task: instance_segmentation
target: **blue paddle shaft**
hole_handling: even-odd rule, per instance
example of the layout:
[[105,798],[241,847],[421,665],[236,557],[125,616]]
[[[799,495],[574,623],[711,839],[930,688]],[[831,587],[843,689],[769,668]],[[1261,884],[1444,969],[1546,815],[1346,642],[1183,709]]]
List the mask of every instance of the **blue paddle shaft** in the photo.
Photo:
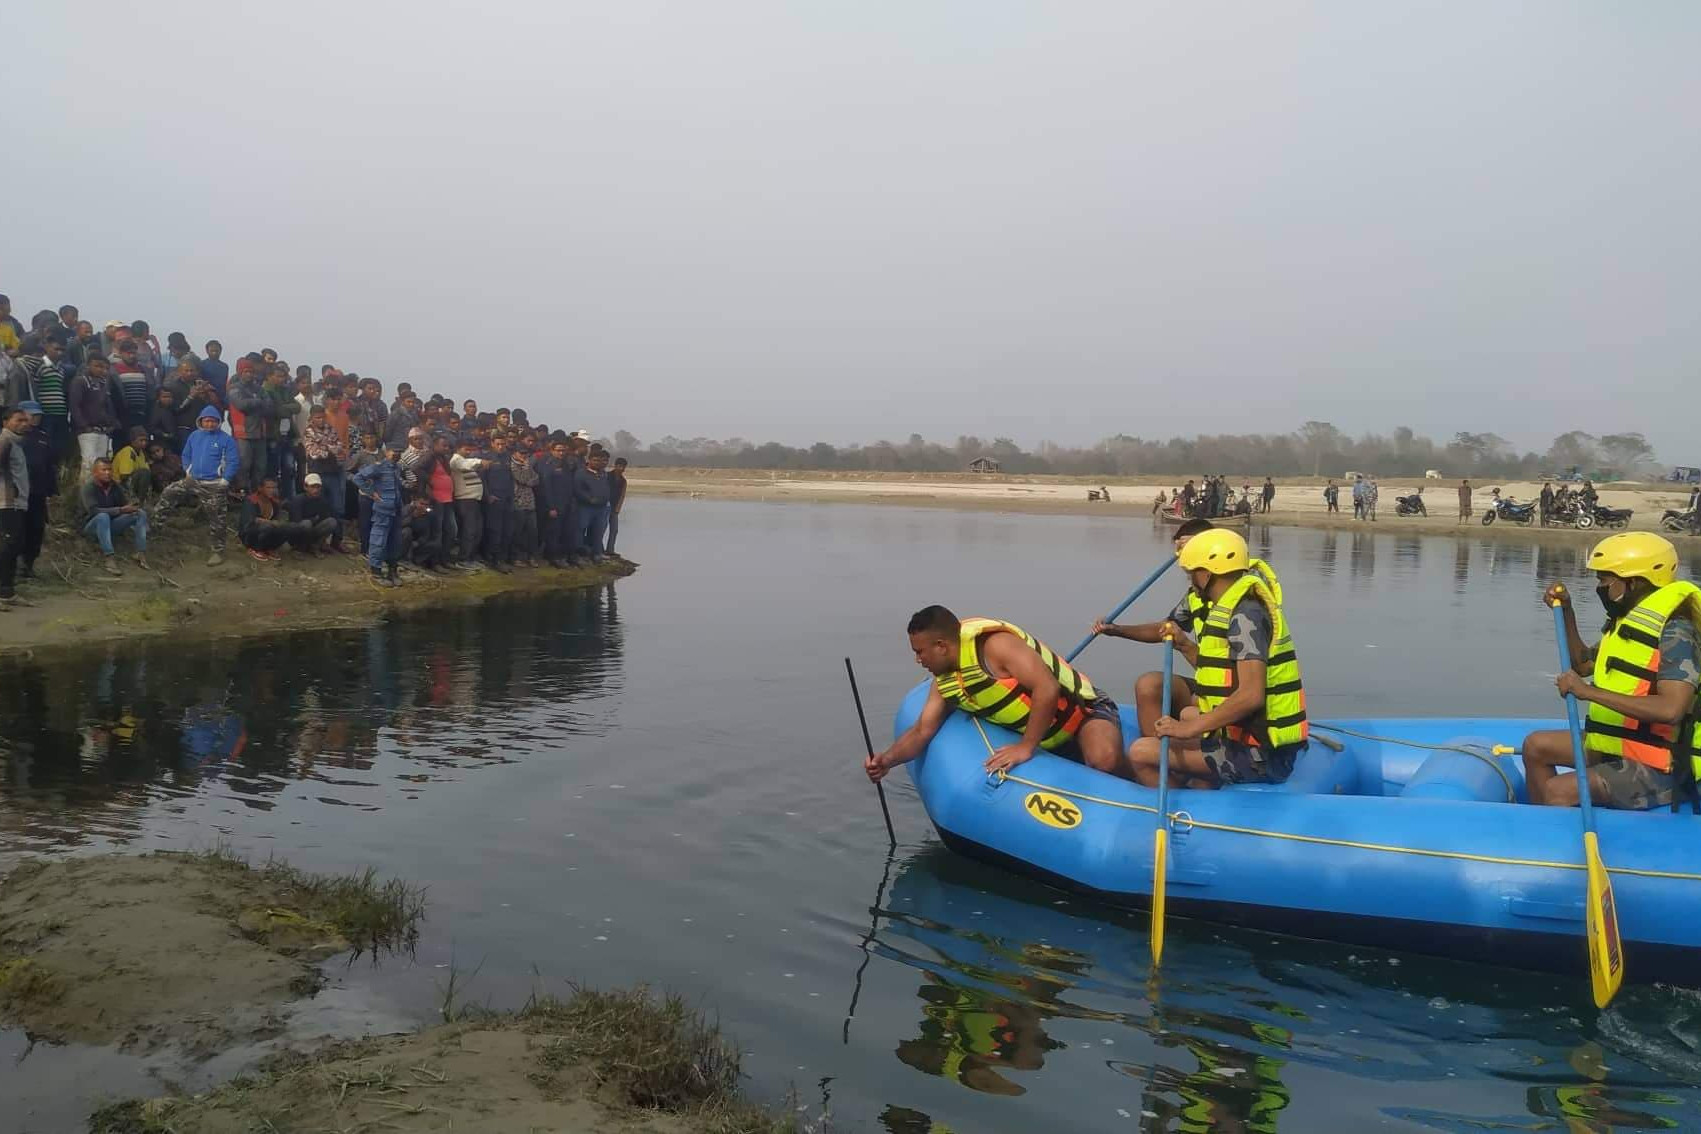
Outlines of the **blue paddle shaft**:
[[[1169,788],[1169,765],[1170,737],[1160,737],[1157,819],[1160,828],[1166,823],[1167,805],[1167,796]],[[1166,635],[1164,643],[1163,666],[1162,717],[1170,717],[1172,708],[1172,684],[1174,648],[1173,638]]]
[[[1572,744],[1580,807],[1584,829],[1590,832],[1595,830],[1594,820],[1586,770],[1586,761],[1577,698],[1567,693],[1565,697]],[[1562,604],[1555,603],[1553,609],[1561,673],[1573,670]]]
[[[1166,572],[1174,561],[1172,557],[1164,560],[1141,584],[1110,612],[1105,621],[1113,622]],[[1096,636],[1090,633],[1065,656],[1065,661],[1071,662],[1090,645]]]

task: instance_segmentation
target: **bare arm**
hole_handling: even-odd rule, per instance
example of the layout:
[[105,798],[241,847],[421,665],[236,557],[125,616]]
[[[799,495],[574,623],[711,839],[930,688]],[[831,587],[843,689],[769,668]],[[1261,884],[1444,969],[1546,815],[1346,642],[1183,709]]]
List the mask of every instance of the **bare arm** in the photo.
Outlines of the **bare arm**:
[[1236,687],[1223,702],[1209,712],[1203,714],[1183,724],[1192,736],[1198,737],[1237,723],[1261,710],[1265,702],[1266,678],[1267,667],[1265,661],[1248,659],[1235,662]]
[[865,771],[871,781],[878,783],[892,768],[915,759],[923,753],[951,712],[951,707],[934,687],[929,689],[928,697],[918,718],[889,748],[864,760]]
[[1695,686],[1686,682],[1671,680],[1657,680],[1649,694],[1641,696],[1625,695],[1601,689],[1573,674],[1561,673],[1556,683],[1561,694],[1572,693],[1581,701],[1599,704],[1605,708],[1637,720],[1665,724],[1678,724],[1685,718],[1694,702]]
[[1013,679],[1030,693],[1029,719],[1020,742],[997,750],[987,762],[987,771],[1000,771],[1030,759],[1051,729],[1056,717],[1057,703],[1062,691],[1060,684],[1036,652],[1011,633],[994,633],[985,640],[985,660],[994,671]]
[[1101,622],[1095,622],[1094,633],[1150,644],[1162,643],[1166,633],[1172,637],[1177,651],[1190,666],[1197,667],[1198,645],[1175,623],[1167,620],[1162,622],[1130,625],[1120,625]]

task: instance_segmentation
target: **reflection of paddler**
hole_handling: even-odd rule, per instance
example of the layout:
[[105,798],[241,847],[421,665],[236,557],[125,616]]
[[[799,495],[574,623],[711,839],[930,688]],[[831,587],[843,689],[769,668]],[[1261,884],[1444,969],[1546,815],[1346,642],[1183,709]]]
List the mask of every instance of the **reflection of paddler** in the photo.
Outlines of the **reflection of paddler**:
[[891,768],[920,756],[954,708],[1021,734],[1021,740],[994,750],[985,764],[988,772],[1004,772],[1032,758],[1041,749],[1129,779],[1133,774],[1123,750],[1116,704],[1098,692],[1090,680],[1044,644],[1011,623],[983,618],[960,620],[949,609],[933,604],[914,614],[907,629],[916,661],[935,678],[916,722],[885,751],[866,758],[865,771],[877,783]]
[[1043,1014],[1033,1006],[1004,999],[981,989],[951,984],[936,974],[928,973],[934,983],[924,984],[917,993],[926,1005],[918,1039],[899,1042],[896,1053],[902,1062],[925,1073],[953,1079],[975,1091],[1012,1097],[1026,1093],[1024,1088],[999,1074],[1000,1069],[1031,1071],[1043,1068],[1043,1053],[1061,1046],[1043,1031]]
[[[1292,1036],[1283,1029],[1231,1019],[1208,1013],[1170,1011],[1152,1021],[1155,1042],[1164,1047],[1184,1047],[1198,1062],[1198,1070],[1184,1074],[1171,1067],[1152,1068],[1142,1107],[1158,1114],[1175,1113],[1179,1123],[1172,1128],[1189,1134],[1276,1134],[1278,1116],[1292,1098],[1279,1076],[1284,1061],[1176,1029],[1183,1026],[1227,1031],[1233,1034],[1254,1033],[1247,1037],[1286,1048]],[[1157,1096],[1178,1095],[1182,1101],[1177,1109]]]

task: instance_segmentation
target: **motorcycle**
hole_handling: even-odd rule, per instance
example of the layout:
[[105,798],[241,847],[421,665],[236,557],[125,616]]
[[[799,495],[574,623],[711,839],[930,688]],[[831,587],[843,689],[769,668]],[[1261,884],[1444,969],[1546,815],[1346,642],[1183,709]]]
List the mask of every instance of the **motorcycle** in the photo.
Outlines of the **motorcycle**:
[[1495,497],[1490,508],[1484,513],[1481,522],[1484,526],[1491,525],[1498,518],[1517,523],[1522,526],[1529,526],[1536,518],[1536,503],[1516,504],[1508,498]]
[[1578,520],[1578,527],[1588,527],[1582,522],[1585,517],[1592,518],[1592,523],[1610,529],[1621,529],[1626,528],[1633,514],[1633,509],[1607,507],[1596,503],[1590,511],[1579,515]]
[[1414,515],[1427,516],[1427,510],[1422,498],[1421,492],[1397,497],[1395,503],[1395,514],[1399,516]]
[[1666,509],[1661,520],[1661,527],[1666,531],[1679,534],[1701,534],[1701,515],[1694,510]]

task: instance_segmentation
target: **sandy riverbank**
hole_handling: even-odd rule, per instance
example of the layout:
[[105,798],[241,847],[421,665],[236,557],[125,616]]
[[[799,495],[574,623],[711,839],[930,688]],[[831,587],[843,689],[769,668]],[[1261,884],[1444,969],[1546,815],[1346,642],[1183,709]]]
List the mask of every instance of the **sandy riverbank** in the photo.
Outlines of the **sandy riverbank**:
[[223,565],[208,568],[203,530],[176,527],[150,542],[147,570],[121,555],[122,577],[103,573],[95,545],[64,530],[53,531],[36,569],[37,580],[19,584],[19,596],[30,603],[0,614],[0,654],[18,654],[162,634],[189,639],[366,625],[390,613],[456,602],[477,602],[499,594],[533,593],[596,585],[631,574],[637,565],[619,558],[581,569],[522,568],[505,575],[494,571],[404,574],[404,585],[390,589],[373,583],[363,557],[348,555],[317,556],[285,551],[281,562],[257,563],[232,536]]
[[[352,952],[410,950],[425,910],[421,890],[365,872],[346,876],[308,875],[276,862],[253,868],[222,852],[25,861],[0,881],[0,1024],[25,1028],[38,1042],[77,1042],[127,1052],[168,1052],[190,1065],[233,1049],[258,1052],[281,1041],[289,1011],[321,988],[319,961]],[[655,1131],[659,1134],[779,1134],[802,1129],[792,1114],[770,1112],[740,1096],[739,1053],[693,1007],[640,989],[601,992],[570,986],[565,997],[537,995],[519,1011],[502,1013],[444,1003],[445,1023],[408,1034],[347,1039],[275,1052],[225,1085],[194,1094],[171,1088],[160,1098],[105,1101],[88,1119],[95,1134],[224,1134],[345,1130]]]
[[[1181,481],[1174,478],[1103,479],[959,474],[784,472],[708,469],[633,468],[628,475],[632,494],[784,502],[849,502],[978,511],[1126,516],[1132,519],[1151,519],[1153,499],[1160,488],[1169,494]],[[1471,520],[1458,523],[1457,481],[1379,480],[1378,529],[1422,531],[1435,534],[1466,530],[1474,536],[1515,539],[1597,540],[1603,531],[1526,527],[1501,522],[1485,527],[1479,522],[1493,486],[1520,501],[1536,498],[1540,483],[1488,481],[1475,485]],[[1278,482],[1274,510],[1257,522],[1325,528],[1354,527],[1348,486],[1341,493],[1343,513],[1328,514],[1322,495],[1325,479],[1303,478]],[[1686,486],[1617,483],[1599,488],[1603,505],[1633,508],[1632,529],[1655,529],[1665,508],[1682,508],[1689,498]],[[1422,487],[1429,517],[1394,516],[1394,498]],[[1087,491],[1102,485],[1110,489],[1111,503],[1087,500]]]

